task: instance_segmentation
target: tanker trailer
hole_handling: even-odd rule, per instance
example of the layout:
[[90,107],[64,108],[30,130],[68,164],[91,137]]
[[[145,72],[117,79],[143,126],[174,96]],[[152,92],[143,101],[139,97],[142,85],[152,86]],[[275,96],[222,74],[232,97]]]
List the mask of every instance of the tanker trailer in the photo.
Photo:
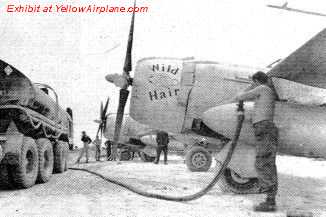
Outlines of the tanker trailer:
[[0,60],[0,184],[8,184],[15,188],[27,188],[32,186],[36,183],[43,183],[48,181],[53,173],[62,173],[67,170],[67,165],[68,147],[72,146],[73,136],[73,131],[72,112],[70,108],[65,111],[59,106],[57,94],[49,85],[32,83],[26,76],[15,68],[4,61]]

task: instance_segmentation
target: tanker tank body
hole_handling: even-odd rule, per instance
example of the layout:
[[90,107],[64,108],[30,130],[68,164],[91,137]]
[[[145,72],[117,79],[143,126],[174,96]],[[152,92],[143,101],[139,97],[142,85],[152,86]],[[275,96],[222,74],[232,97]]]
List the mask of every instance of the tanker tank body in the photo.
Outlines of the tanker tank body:
[[33,186],[36,182],[41,183],[47,182],[50,178],[53,172],[61,173],[67,170],[67,165],[68,147],[73,147],[73,132],[72,111],[69,107],[65,112],[58,104],[58,98],[55,92],[50,86],[43,84],[34,84],[25,75],[15,68],[4,61],[0,60],[0,185],[3,186],[18,188],[27,188]]

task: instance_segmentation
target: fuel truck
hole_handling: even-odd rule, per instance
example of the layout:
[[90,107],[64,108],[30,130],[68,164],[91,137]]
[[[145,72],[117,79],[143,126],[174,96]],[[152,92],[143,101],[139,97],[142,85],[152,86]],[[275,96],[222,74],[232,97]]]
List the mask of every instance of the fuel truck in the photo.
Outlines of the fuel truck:
[[72,111],[69,107],[65,110],[59,106],[57,93],[51,87],[45,84],[34,83],[20,71],[2,60],[0,60],[0,185],[10,186],[13,188],[28,188],[32,186],[36,183],[44,183],[50,180],[53,173],[62,173],[67,170],[67,160],[69,147],[73,147],[73,128]]

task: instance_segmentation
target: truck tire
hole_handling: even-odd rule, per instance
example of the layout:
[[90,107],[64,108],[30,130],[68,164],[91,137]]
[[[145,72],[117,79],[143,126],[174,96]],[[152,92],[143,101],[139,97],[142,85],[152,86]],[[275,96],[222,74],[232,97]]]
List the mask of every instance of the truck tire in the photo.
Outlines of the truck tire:
[[146,154],[143,152],[139,152],[139,155],[142,161],[145,162],[153,162],[155,159],[155,157],[150,156]]
[[68,149],[68,145],[66,142],[58,141],[55,143],[54,150],[54,168],[53,168],[55,173],[62,173],[66,170],[67,166]]
[[9,189],[13,188],[11,181],[9,179],[8,169],[6,164],[1,163],[0,166],[0,189]]
[[212,162],[212,157],[210,153],[204,148],[200,146],[193,146],[186,154],[185,162],[189,170],[193,172],[203,172],[208,171],[211,166]]
[[28,188],[34,185],[37,178],[38,173],[39,161],[37,145],[33,139],[29,137],[24,137],[23,142],[21,146],[21,151],[18,156],[18,160],[17,164],[11,165],[7,165],[10,167],[9,174],[10,178],[12,178],[13,184],[18,188]]
[[225,192],[229,193],[230,192],[238,194],[246,194],[251,193],[256,190],[258,179],[256,178],[244,178],[240,176],[230,168],[226,168],[222,176],[221,177],[220,182],[219,184],[222,191]]
[[36,139],[37,146],[38,144],[39,165],[38,175],[37,180],[38,183],[43,183],[48,182],[51,176],[52,176],[54,159],[53,152],[52,144],[51,143],[48,139],[42,138],[37,140]]

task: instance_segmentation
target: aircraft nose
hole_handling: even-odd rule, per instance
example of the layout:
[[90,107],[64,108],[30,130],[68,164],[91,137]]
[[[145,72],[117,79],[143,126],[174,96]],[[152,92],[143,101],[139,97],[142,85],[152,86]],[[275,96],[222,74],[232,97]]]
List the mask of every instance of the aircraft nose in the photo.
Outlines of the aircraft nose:
[[[202,119],[205,124],[211,129],[216,132],[221,134],[229,138],[232,138],[235,128],[237,124],[237,104],[235,103],[230,103],[232,104],[227,104],[214,107],[210,109],[203,113]],[[246,103],[245,106],[246,119],[250,118],[246,110],[247,107],[248,109],[252,107],[252,103]]]

